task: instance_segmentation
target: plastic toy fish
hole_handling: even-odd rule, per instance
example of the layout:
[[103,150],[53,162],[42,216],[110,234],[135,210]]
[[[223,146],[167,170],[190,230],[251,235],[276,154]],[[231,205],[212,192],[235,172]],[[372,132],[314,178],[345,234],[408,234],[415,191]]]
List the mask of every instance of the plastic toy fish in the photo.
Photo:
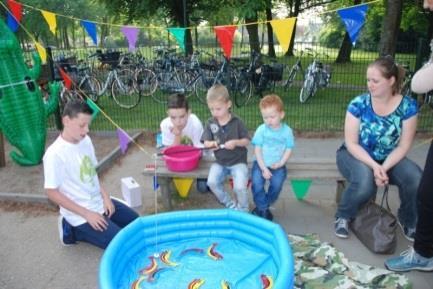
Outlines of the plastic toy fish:
[[203,254],[204,252],[204,250],[200,248],[191,248],[183,250],[180,254],[180,256],[182,256],[186,254],[194,252],[193,253]]
[[264,274],[261,274],[261,279],[263,286],[262,288],[265,289],[271,289],[273,286],[273,281],[272,277]]
[[140,285],[142,281],[143,282],[145,279],[144,277],[140,277],[140,278],[133,282],[131,286],[131,289],[140,289]]
[[154,282],[157,275],[158,274],[165,270],[169,269],[167,268],[159,268],[157,269],[150,274],[148,276],[147,281],[150,282]]
[[149,256],[149,258],[151,261],[151,263],[145,268],[139,271],[140,274],[143,275],[147,275],[152,274],[155,270],[156,272],[157,267],[157,263],[154,257],[153,256]]
[[212,258],[212,259],[217,260],[223,259],[223,256],[215,251],[215,247],[217,246],[217,243],[213,243],[207,250],[207,255]]
[[30,70],[24,62],[24,58],[18,41],[14,34],[9,29],[2,19],[0,21],[0,130],[8,140],[18,151],[12,151],[9,156],[17,163],[24,166],[36,165],[41,162],[45,150],[46,134],[46,120],[49,115],[55,111],[58,106],[58,96],[60,88],[59,83],[49,85],[50,91],[50,95],[47,102],[44,102],[41,91],[36,81],[39,77],[41,70],[41,58],[36,52],[32,54],[33,62],[33,68]]
[[201,287],[205,281],[204,279],[195,279],[191,282],[190,282],[187,288],[190,289],[197,289]]
[[160,260],[164,263],[169,266],[176,266],[180,264],[172,262],[169,260],[171,253],[171,252],[169,249],[168,251],[164,251],[160,256]]
[[224,289],[231,289],[231,287],[229,283],[227,281],[223,280],[221,282],[221,288]]

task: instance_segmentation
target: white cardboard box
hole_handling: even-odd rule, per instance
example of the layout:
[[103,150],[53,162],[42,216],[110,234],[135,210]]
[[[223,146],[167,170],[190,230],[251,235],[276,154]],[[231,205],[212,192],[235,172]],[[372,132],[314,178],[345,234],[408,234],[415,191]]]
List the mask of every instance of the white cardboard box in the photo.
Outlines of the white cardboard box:
[[141,190],[141,188],[139,184],[131,177],[121,178],[121,189],[123,197],[127,204],[131,207],[138,207],[142,205]]

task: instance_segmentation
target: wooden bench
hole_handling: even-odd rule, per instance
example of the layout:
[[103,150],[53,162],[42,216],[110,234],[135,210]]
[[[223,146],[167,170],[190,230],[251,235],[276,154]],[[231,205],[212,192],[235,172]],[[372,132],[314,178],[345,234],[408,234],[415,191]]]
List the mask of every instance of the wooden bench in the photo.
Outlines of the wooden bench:
[[[329,180],[336,181],[337,185],[336,190],[336,202],[339,202],[341,194],[345,187],[345,180],[341,175],[336,166],[335,161],[319,159],[305,159],[291,160],[287,163],[288,172],[286,177],[290,180],[294,179]],[[156,174],[161,191],[163,204],[167,210],[172,210],[172,204],[171,199],[172,189],[171,182],[173,177],[182,178],[207,178],[210,166],[214,162],[212,161],[201,159],[198,168],[189,172],[174,172],[167,169],[163,160],[159,158],[156,163],[156,173],[153,166],[144,170],[144,175],[152,177]],[[250,171],[252,166],[252,162],[250,160],[248,163]]]

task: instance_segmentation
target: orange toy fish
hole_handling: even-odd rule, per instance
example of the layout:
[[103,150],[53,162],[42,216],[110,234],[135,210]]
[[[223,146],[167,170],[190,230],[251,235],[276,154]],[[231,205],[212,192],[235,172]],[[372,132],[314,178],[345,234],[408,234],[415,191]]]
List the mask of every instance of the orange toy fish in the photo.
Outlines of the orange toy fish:
[[217,260],[223,259],[223,256],[215,251],[215,247],[217,246],[217,243],[213,243],[207,250],[207,255],[212,258],[212,259]]
[[272,277],[267,275],[261,274],[261,279],[263,286],[262,288],[265,289],[271,289],[273,286],[273,281]]
[[143,275],[147,275],[152,274],[155,270],[156,272],[157,267],[157,263],[154,257],[152,256],[149,257],[149,258],[151,261],[151,263],[145,268],[139,271],[140,274]]
[[160,260],[164,263],[169,266],[176,266],[179,264],[177,263],[172,262],[169,260],[171,253],[171,251],[169,250],[167,251],[163,251],[160,256]]
[[201,287],[205,281],[204,279],[194,279],[194,280],[190,282],[187,288],[190,289],[197,289]]
[[231,287],[229,283],[227,281],[223,280],[221,282],[221,288],[224,289],[231,289]]
[[140,287],[141,282],[145,280],[145,278],[144,277],[140,277],[140,278],[133,282],[131,286],[131,289],[139,289]]

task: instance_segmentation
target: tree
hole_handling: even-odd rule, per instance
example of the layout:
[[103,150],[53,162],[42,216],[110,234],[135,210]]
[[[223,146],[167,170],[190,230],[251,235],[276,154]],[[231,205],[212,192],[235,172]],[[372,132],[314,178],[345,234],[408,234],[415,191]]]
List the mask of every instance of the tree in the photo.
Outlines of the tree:
[[390,55],[394,56],[396,51],[396,44],[401,20],[403,4],[403,0],[392,0],[394,1],[386,0],[386,10],[382,25],[381,32],[381,37],[379,47],[379,55]]

